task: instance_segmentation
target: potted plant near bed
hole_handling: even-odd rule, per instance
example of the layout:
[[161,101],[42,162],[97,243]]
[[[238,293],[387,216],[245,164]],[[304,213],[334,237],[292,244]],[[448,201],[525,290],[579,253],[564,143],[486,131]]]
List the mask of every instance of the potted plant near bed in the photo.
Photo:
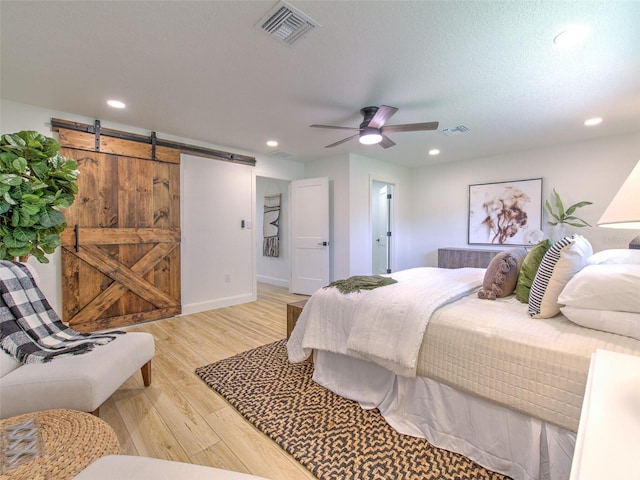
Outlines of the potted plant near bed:
[[42,263],[49,263],[46,254],[52,253],[61,243],[60,235],[66,226],[65,217],[61,211],[72,204],[78,191],[77,185],[78,165],[75,160],[65,158],[59,151],[59,145],[56,140],[34,131],[21,131],[16,133],[1,135],[0,140],[0,258],[11,260],[18,258],[24,260],[31,254]]
[[570,206],[565,211],[564,205],[558,193],[553,188],[553,198],[555,206],[555,211],[549,200],[545,200],[545,207],[552,219],[547,222],[552,226],[551,239],[555,241],[562,239],[565,235],[566,225],[570,225],[574,227],[581,227],[592,226],[587,222],[573,214],[578,209],[592,204],[592,202],[586,201],[578,202]]

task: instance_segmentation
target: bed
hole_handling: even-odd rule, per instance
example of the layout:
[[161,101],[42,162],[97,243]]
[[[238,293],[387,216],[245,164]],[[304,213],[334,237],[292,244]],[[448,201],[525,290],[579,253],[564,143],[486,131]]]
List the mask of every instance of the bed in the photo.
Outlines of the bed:
[[[338,394],[359,402],[363,408],[378,408],[387,421],[400,432],[425,438],[434,445],[463,454],[485,467],[516,479],[568,479],[591,356],[597,348],[640,356],[640,337],[634,329],[629,336],[579,325],[560,312],[542,319],[538,313],[532,318],[529,304],[522,303],[510,292],[494,300],[478,299],[478,290],[484,288],[489,268],[417,268],[391,274],[397,283],[372,290],[343,294],[333,288],[321,289],[309,299],[298,320],[287,345],[290,362],[304,361],[313,351],[315,381]],[[582,277],[582,270],[601,278],[599,266],[588,263],[612,262],[616,271],[631,262],[631,296],[620,301],[616,297],[614,307],[600,301],[607,310],[622,304],[626,312],[613,312],[636,323],[640,312],[627,312],[638,307],[637,293],[640,277],[640,252],[631,258],[627,254],[591,255],[590,246],[576,252],[577,242],[553,246],[546,249],[564,252],[573,249],[572,268],[565,272],[560,286],[556,285],[556,301],[574,277]],[[555,280],[562,263],[561,257],[555,264]],[[403,327],[408,321],[410,330]]]

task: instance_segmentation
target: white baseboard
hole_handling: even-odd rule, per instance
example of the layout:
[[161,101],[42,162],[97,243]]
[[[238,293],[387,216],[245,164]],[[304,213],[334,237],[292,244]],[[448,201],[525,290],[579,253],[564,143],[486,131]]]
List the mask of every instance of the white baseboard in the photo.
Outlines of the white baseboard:
[[266,276],[262,275],[257,275],[257,281],[263,283],[265,283],[277,286],[288,288],[289,286],[289,282],[288,280],[271,277]]
[[252,294],[242,294],[237,296],[221,298],[208,301],[182,305],[182,313],[183,315],[201,312],[250,302],[257,300],[255,299]]

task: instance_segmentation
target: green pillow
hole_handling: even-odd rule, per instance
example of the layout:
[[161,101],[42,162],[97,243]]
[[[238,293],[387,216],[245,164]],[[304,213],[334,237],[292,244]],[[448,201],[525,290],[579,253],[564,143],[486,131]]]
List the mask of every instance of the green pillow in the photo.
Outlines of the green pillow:
[[517,299],[523,303],[529,303],[529,296],[531,287],[540,264],[546,252],[551,246],[550,240],[546,239],[540,242],[531,249],[526,256],[522,264],[519,274],[515,290]]

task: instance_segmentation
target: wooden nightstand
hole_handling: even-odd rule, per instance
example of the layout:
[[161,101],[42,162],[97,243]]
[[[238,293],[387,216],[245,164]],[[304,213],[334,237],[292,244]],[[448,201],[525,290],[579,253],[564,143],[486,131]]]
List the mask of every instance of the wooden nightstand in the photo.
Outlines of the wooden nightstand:
[[286,336],[287,340],[290,337],[291,333],[294,328],[299,316],[308,300],[309,299],[305,299],[294,302],[287,303],[287,323]]

